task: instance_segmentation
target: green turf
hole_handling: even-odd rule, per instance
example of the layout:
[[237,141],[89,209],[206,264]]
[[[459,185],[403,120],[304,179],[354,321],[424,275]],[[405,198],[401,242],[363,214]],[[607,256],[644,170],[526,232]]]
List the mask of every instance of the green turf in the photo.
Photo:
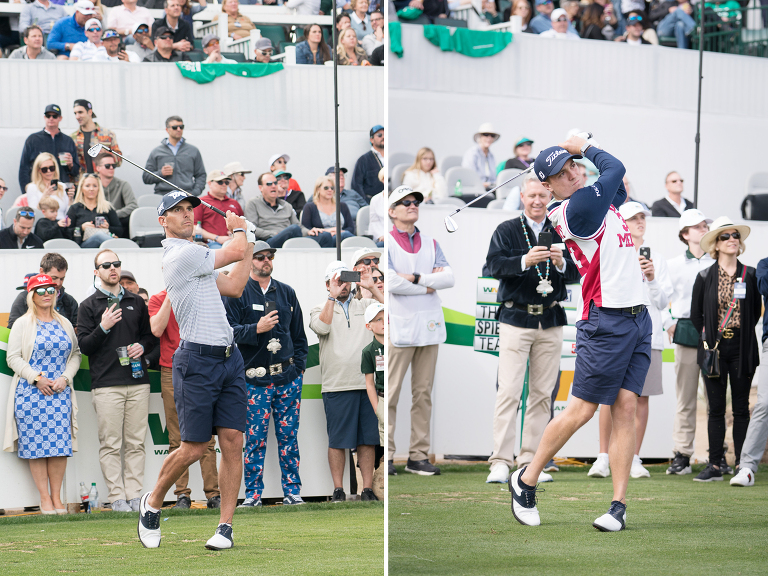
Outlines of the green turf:
[[163,511],[161,526],[163,537],[160,548],[149,550],[142,547],[137,538],[137,513],[105,512],[56,517],[51,520],[40,516],[0,519],[0,562],[4,576],[74,574],[126,575],[153,574],[158,576],[196,574],[227,576],[235,574],[274,575],[382,575],[384,568],[384,503],[305,504],[301,506],[238,510],[233,523],[235,548],[218,552],[205,550],[204,544],[214,533],[218,520],[218,510]]
[[[768,574],[768,466],[760,466],[754,488],[737,488],[729,485],[730,475],[723,482],[695,483],[692,476],[666,476],[666,466],[649,466],[651,479],[630,479],[626,530],[619,533],[601,533],[592,527],[593,520],[607,511],[612,497],[611,479],[589,479],[586,467],[565,467],[553,475],[555,482],[541,485],[546,491],[539,494],[538,506],[543,524],[538,527],[522,527],[511,514],[511,498],[506,485],[485,483],[487,465],[444,465],[441,476],[426,477],[407,474],[398,466],[398,477],[389,477],[389,574],[448,575],[581,575],[707,575]],[[694,466],[694,476],[703,467]]]

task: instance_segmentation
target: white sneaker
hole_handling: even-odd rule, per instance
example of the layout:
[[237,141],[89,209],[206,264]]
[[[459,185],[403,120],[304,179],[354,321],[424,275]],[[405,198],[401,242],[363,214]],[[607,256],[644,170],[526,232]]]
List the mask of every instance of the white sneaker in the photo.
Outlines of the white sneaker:
[[133,511],[131,507],[127,502],[127,501],[122,499],[118,499],[111,503],[111,507],[112,511],[121,512],[131,512]]
[[489,474],[486,480],[486,483],[506,483],[510,473],[509,468],[505,463],[501,462],[497,462],[492,466]]
[[617,532],[625,529],[626,521],[626,506],[618,502],[613,502],[608,512],[597,519],[593,522],[593,526],[599,530],[605,532]]
[[526,526],[536,526],[540,525],[540,520],[539,513],[536,506],[536,487],[529,490],[523,490],[518,483],[519,479],[526,467],[515,471],[508,479],[508,484],[512,497],[512,509],[513,515],[517,521]]
[[219,524],[215,534],[206,543],[205,548],[211,550],[219,550],[228,549],[233,547],[233,533],[232,526],[228,524]]
[[637,478],[650,477],[649,471],[642,466],[642,461],[638,455],[634,455],[631,467],[630,476],[633,478]]
[[553,477],[549,474],[545,472],[542,471],[539,475],[538,479],[538,483],[554,482],[553,481]]
[[605,478],[610,476],[611,472],[610,473],[609,461],[608,457],[603,457],[599,455],[597,459],[593,465],[588,473],[588,477],[594,477]]
[[754,485],[754,478],[755,480],[754,472],[750,469],[745,467],[741,467],[738,472],[730,481],[730,485],[735,486],[749,487]]
[[147,502],[151,492],[143,494],[140,500],[139,510],[140,514],[138,525],[138,535],[142,545],[146,548],[159,548],[161,540],[161,532],[159,525],[161,511],[153,512],[148,509]]

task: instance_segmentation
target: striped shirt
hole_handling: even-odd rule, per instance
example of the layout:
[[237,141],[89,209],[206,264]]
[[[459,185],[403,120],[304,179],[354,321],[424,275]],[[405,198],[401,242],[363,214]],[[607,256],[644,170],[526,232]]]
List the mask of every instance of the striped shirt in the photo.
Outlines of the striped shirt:
[[161,241],[164,248],[163,263],[163,276],[174,314],[179,326],[180,340],[215,346],[227,346],[233,344],[233,331],[227,320],[226,314],[216,282],[219,272],[214,270],[215,256],[212,250],[179,238],[170,238]]

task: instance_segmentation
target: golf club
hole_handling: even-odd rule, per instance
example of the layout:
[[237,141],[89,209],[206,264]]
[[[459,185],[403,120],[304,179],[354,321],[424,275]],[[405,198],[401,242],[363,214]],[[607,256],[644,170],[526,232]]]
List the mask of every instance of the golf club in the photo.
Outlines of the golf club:
[[[155,177],[188,196],[193,196],[193,195],[158,175],[135,163],[129,159],[102,144],[96,144],[88,149],[87,153],[91,158],[96,158],[103,149],[133,165],[145,172]],[[202,200],[201,203],[208,208],[226,218],[226,213]]]
[[447,216],[444,221],[446,229],[450,233],[457,231],[458,226],[452,216],[469,207],[476,202],[512,181],[532,171],[535,165],[531,164],[531,166],[507,180],[501,184],[487,191],[474,199],[465,205],[460,207]]

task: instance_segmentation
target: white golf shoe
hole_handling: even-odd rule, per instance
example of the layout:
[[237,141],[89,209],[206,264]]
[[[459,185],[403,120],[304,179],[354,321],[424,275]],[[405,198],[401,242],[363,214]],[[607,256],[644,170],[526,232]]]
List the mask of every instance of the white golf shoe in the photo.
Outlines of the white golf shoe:
[[611,472],[610,473],[609,460],[608,455],[599,454],[598,457],[592,466],[588,473],[588,477],[594,477],[605,478],[610,476]]
[[147,502],[151,492],[143,494],[140,500],[139,509],[140,515],[137,528],[140,541],[145,548],[159,548],[161,540],[161,532],[159,525],[161,511],[153,512],[148,509]]
[[215,534],[206,543],[205,548],[211,550],[218,550],[229,549],[233,547],[233,533],[232,526],[228,524],[219,524]]
[[593,522],[593,526],[599,530],[605,532],[617,532],[625,529],[626,523],[626,506],[618,501],[613,501],[608,512],[597,519]]
[[496,462],[491,468],[489,475],[487,476],[486,483],[506,483],[510,473],[509,468],[505,463],[501,462]]
[[553,477],[549,474],[545,472],[542,471],[539,475],[538,479],[538,483],[542,483],[553,482]]
[[738,472],[730,481],[730,485],[735,486],[750,487],[754,485],[755,476],[754,473],[751,469],[745,467],[741,467]]
[[539,513],[536,506],[536,496],[537,488],[529,489],[524,489],[520,487],[519,480],[526,467],[515,471],[509,476],[508,484],[512,497],[512,502],[511,506],[513,515],[517,521],[526,526],[536,526],[540,525],[540,520]]
[[638,455],[634,455],[633,460],[631,465],[630,476],[633,478],[639,478],[650,477],[650,473],[647,469],[642,466],[642,461]]

